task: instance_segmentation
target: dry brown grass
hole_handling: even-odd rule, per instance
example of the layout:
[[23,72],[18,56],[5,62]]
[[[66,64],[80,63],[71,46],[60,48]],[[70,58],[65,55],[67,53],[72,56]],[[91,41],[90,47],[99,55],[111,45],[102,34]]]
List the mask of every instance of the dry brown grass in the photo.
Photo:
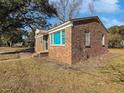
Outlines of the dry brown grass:
[[13,59],[17,59],[20,58],[19,54],[0,54],[0,61]]
[[0,47],[0,52],[5,51],[18,51],[26,48],[18,48],[6,47]]
[[[122,53],[120,53],[120,50],[110,50],[110,51],[115,54],[108,54],[101,58],[98,58],[90,60],[86,63],[82,63],[74,65],[60,64],[55,63],[57,62],[51,62],[51,60],[45,59],[27,59],[14,62],[5,62],[0,63],[0,93],[124,93],[124,84],[123,79],[124,79],[123,75],[124,67],[124,50],[121,50]],[[102,62],[102,64],[99,63]]]

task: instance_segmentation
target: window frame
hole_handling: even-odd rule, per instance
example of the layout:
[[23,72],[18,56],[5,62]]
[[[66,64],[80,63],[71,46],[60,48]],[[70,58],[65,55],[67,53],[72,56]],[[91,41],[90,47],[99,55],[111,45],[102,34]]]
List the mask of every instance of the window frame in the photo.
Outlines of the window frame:
[[105,34],[102,34],[102,40],[101,41],[102,47],[105,47]]
[[[53,44],[56,45],[60,45],[61,43],[61,32],[57,31],[58,32],[53,33],[53,38],[52,36],[53,40]],[[58,37],[55,36],[60,36]]]
[[[66,38],[65,38],[65,30],[63,30],[61,31],[61,43],[62,45],[65,45],[65,40]],[[64,39],[64,43],[63,43],[63,39]],[[63,33],[64,32],[64,34]],[[64,36],[63,36],[64,35]]]
[[84,33],[84,44],[85,48],[91,48],[91,33],[86,31]]
[[[57,31],[50,34],[50,46],[65,46],[66,41],[65,37],[66,37],[65,33],[65,29],[59,31]],[[60,32],[60,44],[54,44],[54,34],[58,32]],[[62,34],[64,31],[64,35],[65,43],[63,45],[63,34]]]

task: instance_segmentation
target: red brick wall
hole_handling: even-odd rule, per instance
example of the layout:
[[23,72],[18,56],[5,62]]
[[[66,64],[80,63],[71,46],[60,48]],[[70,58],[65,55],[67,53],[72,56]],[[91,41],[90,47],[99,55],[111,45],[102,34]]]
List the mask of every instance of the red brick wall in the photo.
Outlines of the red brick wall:
[[72,51],[71,47],[72,49],[72,32],[71,27],[69,27],[65,29],[65,46],[50,46],[50,43],[48,48],[49,54],[49,58],[58,60],[58,61],[70,64],[72,63],[72,57],[71,59],[72,55],[71,56],[72,52],[71,49]]
[[[81,22],[75,22],[74,25],[72,32],[72,63],[76,63],[82,61],[83,59],[87,59],[89,57],[93,57],[98,56],[105,53],[106,52],[107,52],[108,43],[107,36],[107,32],[100,24],[97,20],[91,20],[88,22],[89,21],[83,22],[85,21]],[[90,33],[90,44],[91,44],[90,48],[86,48],[84,44],[84,35],[85,31],[89,31]],[[105,47],[103,47],[101,42],[102,34],[106,35],[105,36]]]
[[[77,63],[88,58],[89,57],[93,57],[98,56],[105,53],[106,52],[107,52],[108,45],[108,41],[107,37],[108,33],[107,32],[100,23],[96,20],[88,20],[90,21],[86,20],[88,21],[80,21],[72,23],[75,25],[73,27],[69,27],[65,29],[65,46],[50,46],[50,38],[48,42],[49,42],[48,49],[49,55],[48,53],[49,58],[58,60],[58,61],[70,64],[73,63]],[[91,46],[90,48],[86,48],[84,45],[84,32],[89,30],[91,39],[90,43],[91,41]],[[37,53],[38,52],[43,51],[43,46],[41,42],[41,38],[37,38],[36,41],[36,45],[35,49]],[[106,35],[105,36],[105,47],[102,47],[101,38],[102,38],[102,34]]]

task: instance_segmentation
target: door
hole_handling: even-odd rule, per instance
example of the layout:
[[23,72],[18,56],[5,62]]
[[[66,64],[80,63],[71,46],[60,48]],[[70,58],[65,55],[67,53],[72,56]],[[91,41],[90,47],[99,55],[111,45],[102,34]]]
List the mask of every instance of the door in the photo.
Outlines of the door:
[[47,51],[48,49],[48,35],[44,35],[43,38],[43,43],[44,51]]

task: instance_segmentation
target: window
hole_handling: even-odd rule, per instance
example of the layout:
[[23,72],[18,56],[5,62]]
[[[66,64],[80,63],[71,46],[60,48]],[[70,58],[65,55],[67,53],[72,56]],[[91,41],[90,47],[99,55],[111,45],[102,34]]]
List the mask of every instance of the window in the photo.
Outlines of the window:
[[104,45],[105,47],[105,36],[106,35],[102,34],[102,43],[101,41],[103,47]]
[[55,32],[50,35],[50,40],[51,38],[50,42],[51,40],[50,44],[54,46],[61,46],[65,45],[65,31],[63,30],[61,31]]
[[65,44],[65,31],[62,31],[62,44]]
[[52,44],[61,44],[60,32],[56,32],[55,34],[54,32],[54,39],[53,37],[54,43]]
[[90,33],[89,32],[85,32],[84,41],[86,47],[89,47],[90,45]]

